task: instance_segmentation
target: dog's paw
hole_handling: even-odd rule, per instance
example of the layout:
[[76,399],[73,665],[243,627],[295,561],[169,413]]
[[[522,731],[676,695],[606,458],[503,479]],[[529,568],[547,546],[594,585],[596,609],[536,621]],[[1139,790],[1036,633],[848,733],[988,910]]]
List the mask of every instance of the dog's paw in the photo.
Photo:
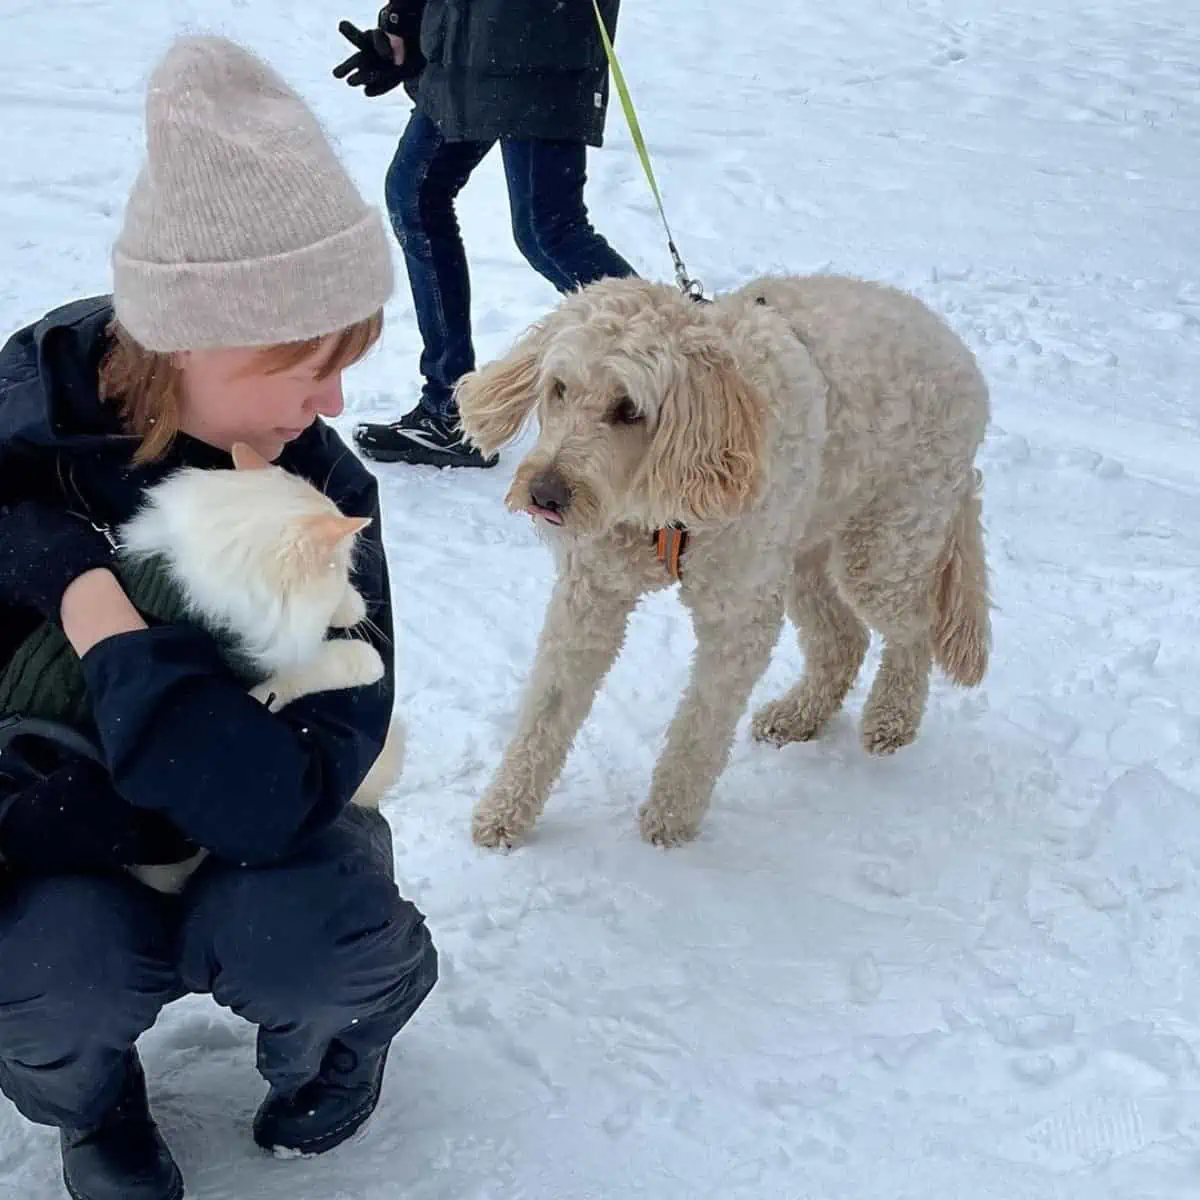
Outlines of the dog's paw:
[[864,713],[861,735],[863,746],[868,753],[877,756],[888,756],[915,741],[918,731],[918,725],[909,714],[887,706],[869,707]]
[[522,843],[533,829],[544,806],[545,798],[535,793],[533,778],[523,762],[506,762],[500,768],[484,794],[476,804],[472,818],[472,840],[478,846],[489,849],[510,850]]
[[473,813],[471,830],[473,843],[480,848],[505,851],[513,850],[524,841],[529,831],[529,826],[517,818],[511,811],[490,807],[481,807]]
[[683,845],[695,839],[700,832],[701,818],[646,802],[639,811],[639,820],[641,835],[646,842],[665,849]]
[[780,747],[790,743],[811,741],[818,737],[828,723],[829,716],[816,711],[814,706],[788,695],[762,706],[753,717],[751,727],[752,736],[756,741]]

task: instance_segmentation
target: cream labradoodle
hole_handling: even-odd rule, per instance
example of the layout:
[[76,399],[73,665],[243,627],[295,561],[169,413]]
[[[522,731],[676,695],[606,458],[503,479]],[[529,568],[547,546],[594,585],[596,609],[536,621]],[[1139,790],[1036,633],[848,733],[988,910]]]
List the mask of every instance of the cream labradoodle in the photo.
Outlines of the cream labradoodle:
[[[473,819],[473,840],[485,847],[511,847],[531,832],[601,682],[622,646],[628,617],[643,593],[679,582],[698,642],[690,678],[640,813],[642,835],[668,847],[696,837],[752,688],[769,661],[786,613],[798,628],[806,668],[797,685],[754,715],[753,736],[776,746],[815,738],[840,708],[863,662],[871,628],[883,635],[882,660],[863,713],[862,738],[868,752],[887,755],[914,740],[921,722],[933,661],[958,685],[978,685],[986,671],[990,638],[986,570],[974,458],[990,414],[986,385],[968,348],[917,299],[891,288],[853,278],[764,278],[709,305],[697,304],[668,286],[636,279],[604,280],[569,296],[504,357],[462,380],[458,395],[465,433],[486,453],[506,444],[536,410],[541,436],[515,473],[506,503],[532,514],[556,553],[558,576],[512,742]],[[680,526],[687,540],[676,559]]]

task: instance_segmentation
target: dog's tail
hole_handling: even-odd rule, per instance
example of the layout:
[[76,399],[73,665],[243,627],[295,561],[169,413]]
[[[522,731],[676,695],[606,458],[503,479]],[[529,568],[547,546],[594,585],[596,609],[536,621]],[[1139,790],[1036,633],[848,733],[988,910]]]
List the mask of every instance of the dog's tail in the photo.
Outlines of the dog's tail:
[[987,670],[991,639],[987,572],[981,524],[981,474],[975,470],[970,486],[961,501],[948,535],[943,563],[935,584],[934,658],[954,684],[972,687],[980,684]]
[[381,752],[352,799],[353,804],[361,808],[377,809],[385,794],[399,778],[403,770],[406,748],[406,729],[401,719],[397,717],[392,720]]

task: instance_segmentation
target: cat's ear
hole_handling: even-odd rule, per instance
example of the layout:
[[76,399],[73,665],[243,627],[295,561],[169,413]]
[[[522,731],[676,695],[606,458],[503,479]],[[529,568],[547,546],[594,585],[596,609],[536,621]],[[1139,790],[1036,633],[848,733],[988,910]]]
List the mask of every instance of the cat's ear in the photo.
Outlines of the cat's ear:
[[236,442],[231,449],[231,453],[235,469],[241,471],[266,469],[270,464],[265,458],[245,442]]
[[351,517],[329,514],[311,517],[306,523],[307,531],[313,541],[325,546],[332,547],[356,535],[371,524],[372,517]]

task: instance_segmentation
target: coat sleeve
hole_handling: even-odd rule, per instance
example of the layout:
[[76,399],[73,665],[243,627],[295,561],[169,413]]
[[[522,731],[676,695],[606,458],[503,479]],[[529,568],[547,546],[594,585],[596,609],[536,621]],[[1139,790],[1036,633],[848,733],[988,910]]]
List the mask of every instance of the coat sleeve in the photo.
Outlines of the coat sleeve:
[[363,534],[354,579],[368,607],[368,637],[385,660],[385,676],[377,685],[307,695],[273,714],[248,694],[229,672],[214,641],[202,630],[185,624],[165,625],[107,638],[84,655],[83,665],[100,739],[115,786],[134,806],[161,813],[192,840],[223,860],[258,866],[286,857],[308,837],[329,825],[344,810],[381,750],[391,718],[395,687],[392,613],[376,483],[372,478],[355,500],[338,499],[343,513],[374,518]]

